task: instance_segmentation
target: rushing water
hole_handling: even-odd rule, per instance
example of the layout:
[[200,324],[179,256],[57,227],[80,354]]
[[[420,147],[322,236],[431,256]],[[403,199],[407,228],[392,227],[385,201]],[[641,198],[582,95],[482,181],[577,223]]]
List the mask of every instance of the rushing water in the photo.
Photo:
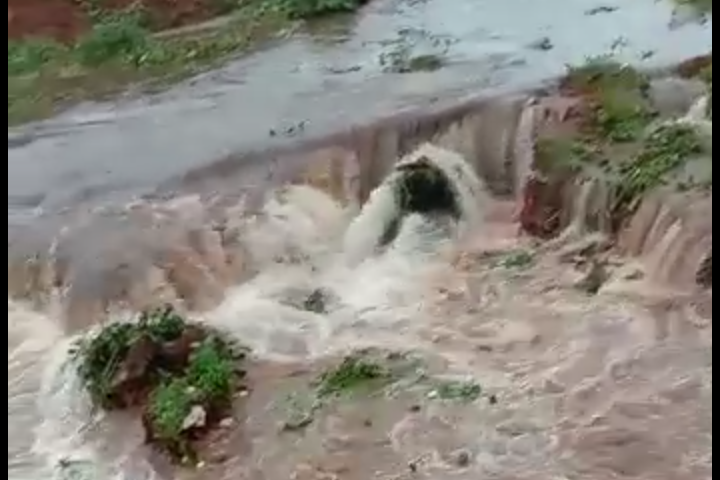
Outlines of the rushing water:
[[[381,249],[379,240],[398,213],[396,197],[400,174],[391,171],[359,213],[356,205],[342,205],[325,192],[303,185],[271,192],[257,214],[242,225],[243,243],[258,274],[224,292],[223,303],[197,316],[246,342],[264,360],[280,364],[324,359],[363,346],[416,351],[443,360],[449,373],[479,379],[487,389],[504,393],[497,409],[435,407],[427,419],[405,417],[409,408],[370,404],[360,406],[386,420],[360,448],[350,442],[347,480],[404,479],[397,471],[419,458],[426,459],[421,478],[544,480],[554,478],[712,480],[712,290],[695,302],[665,300],[667,292],[628,296],[622,280],[592,299],[572,287],[577,280],[551,250],[525,271],[497,269],[483,263],[487,257],[533,247],[518,237],[507,204],[491,198],[471,167],[455,154],[428,147],[424,151],[448,177],[462,211],[459,220],[408,214],[390,246]],[[647,0],[625,3],[607,14],[587,14],[597,3],[587,0],[569,3],[563,13],[530,0],[457,2],[375,2],[340,43],[306,38],[254,56],[155,97],[86,107],[8,135],[8,227],[35,222],[38,213],[84,202],[125,202],[128,194],[143,193],[227,154],[293,141],[285,135],[268,135],[285,127],[275,122],[309,120],[303,135],[311,136],[413,106],[433,103],[437,96],[465,96],[481,87],[517,87],[558,74],[565,64],[608,51],[622,34],[627,45],[620,53],[633,60],[656,48],[658,64],[701,52],[711,43],[713,25],[670,27],[671,7]],[[66,355],[78,325],[64,325],[66,291],[54,291],[42,309],[8,298],[8,474],[10,480],[149,480],[155,477],[138,442],[137,424],[94,417],[76,383]],[[651,205],[626,240],[651,263],[650,276],[685,278],[682,260],[698,253],[684,249],[691,241],[711,250],[711,206],[697,207],[698,225],[675,218],[672,211]],[[287,480],[293,476],[310,454],[325,455],[326,430],[308,431],[302,446],[276,437],[265,404],[254,406],[255,448],[240,461],[257,469],[209,471],[207,479]],[[85,238],[67,225],[72,272],[104,269],[103,248],[139,256],[152,241],[154,221],[192,222],[194,203],[178,201],[160,205],[136,203],[149,209],[149,223],[121,233],[112,222],[103,236]],[[423,30],[440,39],[451,36],[448,67],[437,72],[399,76],[380,72],[376,57],[402,33]],[[298,302],[318,288],[327,293],[326,315],[297,309]],[[471,467],[448,466],[447,458],[461,446],[473,456]],[[556,48],[542,52],[531,45],[547,35]],[[182,279],[190,288],[203,289],[193,276]],[[662,263],[671,255],[674,269]],[[359,433],[347,426],[348,438]]]
[[[319,358],[347,348],[347,343],[338,341],[338,337],[352,334],[359,322],[374,336],[407,320],[407,314],[417,305],[419,289],[412,279],[433,267],[433,255],[441,245],[449,241],[447,223],[437,224],[434,220],[413,213],[404,218],[397,236],[390,247],[377,258],[366,248],[367,258],[355,257],[361,264],[352,269],[347,263],[347,252],[337,248],[342,245],[358,245],[384,229],[387,215],[399,215],[393,197],[402,184],[402,176],[392,175],[375,192],[376,201],[354,218],[352,227],[345,234],[343,226],[351,216],[325,194],[305,186],[291,187],[269,198],[263,210],[265,220],[249,231],[248,244],[261,268],[261,274],[249,283],[236,288],[218,308],[204,316],[204,320],[235,335],[263,359],[290,360]],[[75,379],[67,352],[73,341],[49,313],[37,313],[8,298],[8,369],[9,381],[8,404],[9,478],[15,480],[116,478],[126,480],[139,480],[152,477],[151,470],[135,458],[126,462],[123,457],[130,452],[120,448],[109,454],[88,438],[95,420]],[[458,155],[428,146],[419,151],[420,155],[438,159],[440,169],[448,172],[451,184],[461,201],[461,222],[476,222],[481,183]],[[298,300],[317,287],[329,291],[337,304],[328,315],[317,315],[300,310],[290,302],[294,296]],[[308,260],[293,266],[275,263],[274,256],[288,252],[301,253]],[[376,340],[366,339],[369,345],[381,345]]]
[[[447,176],[462,209],[456,224],[413,213],[404,217],[396,238],[386,249],[374,248],[390,217],[398,214],[395,197],[403,179],[393,172],[374,192],[366,208],[356,215],[321,192],[306,186],[287,187],[270,197],[249,232],[248,248],[255,253],[260,274],[229,291],[221,305],[197,317],[248,343],[259,359],[280,363],[321,360],[360,347],[415,351],[444,359],[453,374],[481,379],[486,388],[503,392],[503,405],[488,412],[483,408],[439,410],[424,422],[404,418],[392,404],[364,406],[389,419],[380,433],[391,437],[391,450],[401,456],[441,455],[425,465],[427,478],[443,478],[449,467],[442,460],[460,445],[474,456],[473,468],[457,470],[452,478],[548,478],[566,472],[601,474],[628,472],[626,478],[654,479],[666,469],[682,465],[678,478],[711,478],[712,464],[712,339],[689,325],[703,325],[703,317],[683,307],[653,314],[621,295],[591,298],[569,287],[576,280],[550,255],[525,273],[488,267],[467,269],[487,252],[507,252],[528,247],[516,237],[502,203],[488,198],[482,185],[457,155],[428,145],[406,159],[430,158]],[[67,350],[71,340],[49,310],[39,314],[9,299],[8,417],[9,478],[16,480],[69,479],[151,480],[154,474],[139,447],[137,425],[93,417],[68,365]],[[302,462],[302,455],[322,445],[329,433],[309,431],[303,447],[286,445],[268,425],[257,432],[256,449],[242,463],[256,466],[255,476],[227,467],[214,475],[232,478],[286,480]],[[317,288],[327,293],[326,313],[320,314],[297,308],[300,301]],[[377,454],[372,449],[352,449],[356,465],[351,480],[368,478],[367,461]],[[680,438],[685,439],[683,462],[664,450]],[[631,439],[638,464],[622,453],[622,438]],[[251,417],[262,427],[269,406],[259,404]],[[283,252],[296,259],[290,264],[276,260]],[[374,467],[391,469],[395,463],[382,461]],[[463,426],[446,431],[453,417]],[[692,418],[679,413],[693,408]]]

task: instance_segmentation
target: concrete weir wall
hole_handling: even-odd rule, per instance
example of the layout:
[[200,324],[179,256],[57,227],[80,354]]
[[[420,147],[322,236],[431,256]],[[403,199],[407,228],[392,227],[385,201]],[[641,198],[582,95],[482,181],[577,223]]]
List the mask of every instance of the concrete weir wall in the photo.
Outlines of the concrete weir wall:
[[[248,274],[247,253],[237,231],[240,219],[258,212],[269,191],[286,184],[305,184],[326,192],[342,204],[359,206],[383,179],[400,157],[426,141],[458,151],[475,167],[493,194],[507,196],[514,192],[513,156],[519,119],[528,95],[514,94],[495,98],[465,101],[427,111],[406,113],[324,137],[273,150],[226,158],[208,167],[189,172],[178,180],[160,187],[152,198],[130,204],[108,207],[71,209],[63,213],[35,219],[27,225],[8,227],[8,271],[9,295],[44,301],[54,292],[61,291],[71,312],[78,310],[72,305],[91,305],[92,315],[115,303],[140,306],[154,298],[160,301],[168,296],[158,295],[158,285],[173,284],[171,298],[181,296],[194,308],[211,307],[220,298],[225,287]],[[87,317],[88,313],[70,315]]]
[[[536,100],[548,96],[546,92],[526,92],[465,101],[402,114],[312,140],[304,140],[282,148],[226,158],[210,166],[192,171],[158,189],[156,194],[141,201],[109,207],[71,209],[62,214],[39,218],[24,226],[8,226],[8,295],[45,303],[61,294],[63,310],[71,324],[85,325],[114,307],[142,308],[161,302],[180,302],[190,309],[213,308],[222,298],[227,287],[248,278],[260,270],[258,253],[246,238],[269,213],[262,210],[270,192],[289,184],[307,185],[326,193],[350,213],[363,203],[401,157],[426,141],[459,152],[475,169],[493,196],[508,199],[516,198],[533,163],[535,121],[565,108],[561,98],[545,104]],[[620,241],[629,253],[640,255],[658,245],[648,240],[648,229],[654,228],[652,235],[660,239],[691,210],[697,218],[698,208],[656,208],[654,218],[646,218],[651,206],[642,208],[633,228]],[[700,238],[696,252],[699,259],[712,245],[712,221],[680,239]],[[679,110],[688,109],[698,89],[691,81],[678,98],[665,104]],[[579,191],[571,184],[565,193],[571,217]],[[318,225],[333,222],[337,216],[311,213]],[[696,275],[697,267],[689,264],[681,278]],[[698,201],[711,209],[712,193]],[[683,268],[677,257],[673,269]]]
[[[524,106],[533,95],[529,93],[518,93],[489,98],[462,100],[446,106],[425,108],[407,112],[311,140],[301,140],[284,147],[230,157],[212,165],[189,173],[167,188],[201,192],[211,188],[238,188],[238,182],[250,191],[259,186],[259,190],[296,181],[306,182],[328,189],[340,198],[362,202],[387,174],[398,159],[423,143],[428,142],[456,151],[475,167],[493,193],[499,195],[510,195],[514,190],[512,170],[516,133]],[[223,187],[227,183],[232,183],[235,187]]]

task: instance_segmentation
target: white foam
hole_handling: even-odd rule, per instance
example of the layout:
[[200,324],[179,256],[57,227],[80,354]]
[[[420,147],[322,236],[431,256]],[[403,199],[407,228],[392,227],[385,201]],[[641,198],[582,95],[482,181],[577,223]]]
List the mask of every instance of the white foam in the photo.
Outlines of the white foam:
[[[394,243],[381,254],[372,255],[375,244],[397,212],[392,189],[397,177],[392,175],[373,194],[344,236],[344,251],[339,243],[347,225],[347,211],[324,193],[299,185],[270,194],[263,211],[243,225],[243,240],[261,271],[256,278],[229,291],[225,303],[198,318],[233,335],[253,349],[255,354],[280,361],[312,358],[363,345],[408,347],[408,339],[402,334],[413,323],[425,300],[421,279],[442,264],[435,253],[448,239],[449,224],[444,219],[410,215],[403,220]],[[88,432],[88,427],[99,425],[68,361],[68,350],[73,340],[64,334],[57,319],[8,300],[8,386],[9,478],[14,480],[89,479],[143,480],[152,478],[152,470],[132,455],[138,439],[113,440],[112,448],[97,443]],[[473,223],[479,215],[478,202],[482,187],[469,166],[453,153],[427,144],[401,162],[411,162],[425,154],[449,176],[460,200],[464,223]],[[297,308],[289,302],[319,288],[328,293],[328,314],[320,315]],[[297,262],[286,263],[277,259],[290,255],[299,257]],[[358,261],[347,264],[348,253]]]

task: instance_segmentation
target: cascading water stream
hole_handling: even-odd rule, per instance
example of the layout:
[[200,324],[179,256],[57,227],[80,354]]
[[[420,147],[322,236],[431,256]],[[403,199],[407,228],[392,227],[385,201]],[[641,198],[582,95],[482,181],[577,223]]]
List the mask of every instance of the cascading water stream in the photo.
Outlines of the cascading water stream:
[[[487,479],[612,478],[655,480],[673,470],[679,480],[712,479],[712,324],[685,304],[644,307],[644,299],[610,291],[592,297],[574,288],[576,279],[547,244],[541,249],[515,234],[517,226],[509,215],[493,217],[506,203],[489,198],[482,183],[460,155],[427,144],[399,161],[357,215],[323,192],[304,185],[287,186],[269,194],[261,210],[238,224],[254,275],[229,289],[219,306],[193,316],[234,336],[273,366],[318,362],[363,347],[419,352],[440,360],[447,375],[478,379],[494,400],[490,408],[481,403],[462,407],[431,405],[424,416],[406,416],[413,404],[391,413],[389,401],[380,406],[381,418],[392,418],[372,441],[356,444],[351,434],[329,438],[323,429],[307,430],[301,442],[279,438],[267,405],[256,405],[252,411],[254,450],[239,462],[251,464],[260,473],[242,475],[232,468],[191,478],[287,480],[306,455],[347,446],[360,467],[346,480],[367,480],[368,467],[398,466],[380,459],[389,451],[399,456],[403,468],[421,457],[428,478]],[[93,416],[68,364],[68,350],[73,340],[52,308],[39,312],[8,298],[8,391],[9,480],[157,480],[145,456],[138,426],[121,418],[97,418]],[[690,220],[679,218],[678,208],[642,206],[626,237],[633,239],[631,253],[650,261],[649,275],[691,277],[699,263],[711,270],[712,225],[706,225],[708,205],[702,205]],[[599,227],[597,206],[606,201],[601,187],[583,182],[568,211],[576,219],[574,233],[582,235],[581,223]],[[531,260],[525,268],[497,268],[506,254]],[[669,253],[682,276],[656,268]],[[472,465],[447,464],[461,450],[473,459]],[[684,266],[680,254],[690,242],[697,247]],[[321,298],[321,309],[302,307],[311,295]],[[522,159],[515,159],[518,178],[529,172]],[[371,430],[363,404],[362,433]],[[523,157],[532,154],[521,130]],[[178,200],[163,209],[190,209]],[[206,275],[208,268],[191,270]]]
[[[315,359],[353,347],[371,345],[401,346],[403,339],[386,335],[407,320],[422,300],[420,286],[413,280],[434,268],[438,249],[451,240],[459,224],[478,223],[482,186],[470,167],[457,154],[427,145],[397,165],[411,165],[422,159],[442,174],[447,193],[457,200],[458,210],[453,218],[402,211],[395,202],[400,192],[409,193],[399,169],[373,192],[372,199],[343,231],[348,212],[323,193],[304,186],[288,187],[269,197],[262,214],[248,223],[246,244],[260,273],[255,279],[231,289],[222,305],[199,318],[236,336],[262,358],[279,361]],[[103,422],[94,418],[73,373],[68,354],[73,339],[64,334],[58,322],[48,313],[37,313],[8,298],[9,329],[8,362],[9,388],[8,396],[9,474],[10,480],[91,479],[145,480],[153,478],[152,469],[132,455],[138,438],[124,439],[129,445],[109,449],[87,432]],[[316,289],[327,292],[328,308],[324,315],[307,312],[292,304],[293,296],[301,298]],[[385,250],[377,255],[369,255],[383,233],[394,215],[402,222]],[[293,264],[277,263],[278,256],[290,255],[303,260]],[[345,262],[350,256],[360,261],[352,268]],[[358,245],[368,256],[360,259]],[[338,251],[338,243],[346,246]]]

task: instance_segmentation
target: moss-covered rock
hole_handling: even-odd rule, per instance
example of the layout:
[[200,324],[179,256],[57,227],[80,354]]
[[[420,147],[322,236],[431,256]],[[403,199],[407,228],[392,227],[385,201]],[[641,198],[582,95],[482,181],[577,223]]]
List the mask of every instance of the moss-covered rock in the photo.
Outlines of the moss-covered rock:
[[79,375],[95,406],[106,410],[123,409],[137,409],[141,411],[147,442],[159,447],[178,461],[188,461],[197,458],[195,443],[205,433],[230,413],[235,392],[244,387],[242,381],[244,374],[240,363],[245,357],[245,351],[225,340],[219,333],[204,326],[188,321],[168,307],[143,313],[137,322],[109,324],[98,332],[79,341],[74,352]]

